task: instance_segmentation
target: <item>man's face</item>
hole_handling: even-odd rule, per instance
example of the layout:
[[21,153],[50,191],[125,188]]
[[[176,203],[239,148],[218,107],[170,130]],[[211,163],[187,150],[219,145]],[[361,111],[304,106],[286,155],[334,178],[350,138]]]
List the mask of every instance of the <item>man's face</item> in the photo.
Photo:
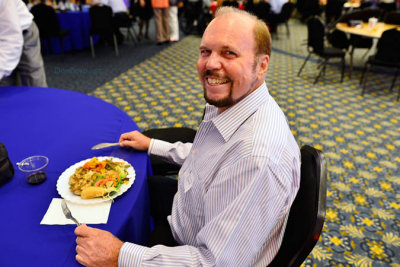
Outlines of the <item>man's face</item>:
[[[199,59],[198,58],[197,66],[199,77],[204,89],[204,96],[207,102],[220,108],[220,113],[241,100],[255,89],[262,84],[268,64],[268,56],[262,56],[260,60],[255,61],[255,44],[253,28],[255,23],[248,18],[237,14],[228,14],[217,18],[209,25],[204,33],[201,43]],[[265,63],[265,57],[267,58]]]

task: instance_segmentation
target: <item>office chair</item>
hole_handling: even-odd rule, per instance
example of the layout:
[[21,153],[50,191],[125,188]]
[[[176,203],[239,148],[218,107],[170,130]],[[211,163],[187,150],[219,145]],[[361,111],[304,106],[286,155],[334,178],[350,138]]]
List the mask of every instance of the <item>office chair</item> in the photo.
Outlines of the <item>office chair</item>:
[[[395,28],[383,32],[382,36],[378,41],[376,54],[369,57],[364,67],[362,75],[360,81],[360,86],[362,83],[362,88],[361,95],[364,95],[367,82],[367,74],[372,66],[378,66],[395,69],[395,73],[391,84],[390,91],[392,91],[396,81],[398,75],[400,70],[400,31]],[[397,98],[397,102],[400,97],[400,87]]]
[[64,41],[66,36],[70,34],[69,30],[65,29],[61,29],[57,15],[54,9],[50,6],[48,6],[42,3],[40,3],[33,6],[30,11],[33,14],[35,23],[38,27],[41,40],[46,42],[46,43],[51,53],[51,46],[49,40],[52,37],[59,38],[61,42],[61,49],[64,54]]
[[91,22],[90,35],[90,45],[91,49],[92,57],[95,58],[95,53],[93,41],[93,35],[98,35],[102,38],[110,42],[112,41],[114,43],[114,47],[116,56],[119,56],[118,45],[114,27],[113,24],[112,13],[112,9],[108,6],[104,5],[102,6],[93,6],[89,8],[89,14]]
[[309,52],[304,62],[300,68],[297,75],[298,77],[306,64],[311,55],[314,54],[318,56],[324,60],[320,67],[321,68],[314,81],[314,85],[323,73],[325,73],[325,69],[328,62],[330,58],[341,58],[342,67],[341,74],[341,83],[343,80],[345,64],[345,52],[339,48],[333,47],[326,47],[324,44],[325,31],[325,27],[323,23],[320,18],[316,17],[312,17],[307,21],[308,37],[308,42],[307,47]]
[[325,218],[326,204],[327,176],[327,162],[322,152],[310,146],[306,145],[301,148],[301,172],[300,187],[289,213],[289,216],[281,246],[273,261],[267,266],[272,267],[296,267],[300,266],[310,253],[317,242],[322,231]]

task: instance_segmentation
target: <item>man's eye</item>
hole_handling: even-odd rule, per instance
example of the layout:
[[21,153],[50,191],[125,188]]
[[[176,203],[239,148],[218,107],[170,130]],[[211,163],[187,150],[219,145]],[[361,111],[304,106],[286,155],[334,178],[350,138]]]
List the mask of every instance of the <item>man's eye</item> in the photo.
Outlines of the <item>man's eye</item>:
[[223,53],[227,56],[231,56],[229,57],[236,56],[236,53],[235,53],[231,51],[226,51]]
[[209,53],[209,50],[200,50],[200,55],[204,56],[209,55],[210,51]]

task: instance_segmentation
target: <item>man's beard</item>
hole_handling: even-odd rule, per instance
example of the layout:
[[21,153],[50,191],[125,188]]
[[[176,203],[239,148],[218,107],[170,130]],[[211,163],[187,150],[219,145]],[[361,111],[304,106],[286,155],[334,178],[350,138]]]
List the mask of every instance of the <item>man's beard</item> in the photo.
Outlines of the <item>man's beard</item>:
[[[206,87],[207,86],[203,85],[203,90],[204,98],[208,104],[215,106],[219,108],[228,107],[230,107],[239,102],[248,95],[255,89],[254,87],[256,83],[255,79],[251,84],[249,89],[248,92],[237,99],[233,99],[232,96],[232,88],[234,88],[234,82],[231,78],[227,78],[231,84],[230,89],[228,95],[220,99],[212,99],[207,96],[207,92]],[[203,80],[205,80],[204,77],[208,75],[214,76],[220,78],[222,78],[217,74],[211,72],[213,71],[207,70],[203,73]],[[205,83],[207,82],[206,80]]]

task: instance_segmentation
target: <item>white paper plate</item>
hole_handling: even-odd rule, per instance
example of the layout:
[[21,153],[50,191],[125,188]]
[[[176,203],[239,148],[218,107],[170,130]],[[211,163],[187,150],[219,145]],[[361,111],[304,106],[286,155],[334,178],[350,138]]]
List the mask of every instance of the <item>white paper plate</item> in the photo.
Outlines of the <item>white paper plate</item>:
[[[99,198],[87,199],[82,199],[80,196],[73,194],[69,187],[69,180],[71,176],[75,173],[76,169],[83,166],[87,162],[91,160],[91,158],[83,160],[71,166],[64,171],[60,176],[57,182],[57,190],[61,197],[68,201],[79,204],[95,204],[103,202],[110,200],[108,199]],[[128,173],[127,178],[129,178],[129,184],[122,184],[118,192],[110,197],[113,199],[121,195],[129,189],[132,185],[135,179],[135,171],[133,167],[129,163],[122,159],[109,156],[111,157],[97,157],[99,161],[109,159],[115,162],[122,162],[127,165],[130,165],[127,169]]]

